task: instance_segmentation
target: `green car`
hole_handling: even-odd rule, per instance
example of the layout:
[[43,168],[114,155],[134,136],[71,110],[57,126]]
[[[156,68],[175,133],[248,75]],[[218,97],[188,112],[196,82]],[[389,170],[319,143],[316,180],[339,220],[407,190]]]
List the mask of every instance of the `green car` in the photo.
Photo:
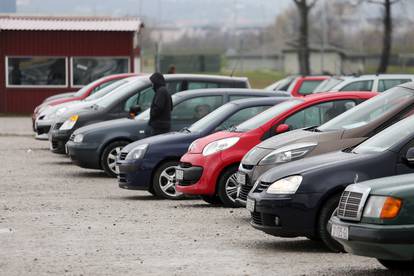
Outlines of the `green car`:
[[328,229],[332,237],[344,246],[346,251],[353,254],[377,258],[380,263],[389,269],[402,270],[414,270],[414,173],[396,176],[376,179],[348,186],[342,194],[339,205],[334,216],[329,220]]

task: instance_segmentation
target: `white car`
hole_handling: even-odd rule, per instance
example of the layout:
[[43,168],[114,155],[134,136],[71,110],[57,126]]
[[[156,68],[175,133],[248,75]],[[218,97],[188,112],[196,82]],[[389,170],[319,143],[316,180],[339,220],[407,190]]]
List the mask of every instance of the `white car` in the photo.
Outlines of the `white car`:
[[352,78],[341,82],[337,86],[332,87],[331,91],[362,91],[383,92],[393,87],[403,83],[414,81],[414,75],[404,74],[380,74],[378,75],[363,75],[359,77]]
[[49,131],[55,120],[57,118],[64,113],[69,110],[73,108],[81,108],[89,106],[93,106],[100,98],[122,86],[136,80],[137,77],[130,77],[128,78],[119,80],[105,87],[97,92],[93,94],[81,101],[76,101],[68,102],[53,106],[48,105],[42,108],[35,120],[34,128],[36,132],[35,138],[39,140],[48,140],[48,135]]

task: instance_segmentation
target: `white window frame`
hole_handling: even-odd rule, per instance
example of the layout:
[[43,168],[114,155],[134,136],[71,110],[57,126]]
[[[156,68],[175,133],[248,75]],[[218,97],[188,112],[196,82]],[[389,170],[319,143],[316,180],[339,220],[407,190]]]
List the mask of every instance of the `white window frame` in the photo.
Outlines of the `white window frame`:
[[[45,55],[39,56],[34,55],[30,56],[6,56],[5,59],[5,72],[6,88],[68,88],[69,86],[69,79],[68,72],[69,74],[68,65],[68,57],[66,56],[43,56]],[[9,62],[9,58],[39,58],[60,59],[65,59],[65,84],[63,85],[15,85],[9,84],[9,68],[8,66]]]
[[73,88],[81,88],[85,86],[86,85],[75,85],[74,82],[74,75],[73,71],[74,59],[78,58],[89,59],[87,58],[94,59],[127,59],[128,63],[128,71],[124,73],[131,73],[131,61],[130,56],[71,56],[70,59],[70,69],[69,67],[70,75],[70,86]]

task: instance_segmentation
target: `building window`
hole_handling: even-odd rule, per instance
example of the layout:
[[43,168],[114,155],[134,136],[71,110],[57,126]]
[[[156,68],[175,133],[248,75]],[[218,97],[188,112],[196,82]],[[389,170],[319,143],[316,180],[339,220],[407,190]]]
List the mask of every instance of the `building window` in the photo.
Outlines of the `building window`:
[[124,73],[129,73],[129,58],[123,57],[73,57],[71,61],[72,74],[71,86],[83,86],[91,82],[104,76],[115,74]]
[[41,86],[54,87],[67,87],[67,59],[64,57],[6,57],[6,64],[7,68],[6,77],[8,87],[37,87]]

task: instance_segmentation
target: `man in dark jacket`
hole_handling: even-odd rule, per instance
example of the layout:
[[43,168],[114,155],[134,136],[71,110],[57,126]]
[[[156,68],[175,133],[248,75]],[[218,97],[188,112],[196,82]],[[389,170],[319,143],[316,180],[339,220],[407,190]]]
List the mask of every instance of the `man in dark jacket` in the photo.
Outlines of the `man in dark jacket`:
[[165,79],[161,73],[155,73],[150,76],[150,81],[152,82],[155,93],[154,97],[151,104],[150,111],[150,115],[148,132],[147,136],[151,136],[169,132],[171,128],[171,112],[173,107],[172,103],[172,99],[166,87]]

